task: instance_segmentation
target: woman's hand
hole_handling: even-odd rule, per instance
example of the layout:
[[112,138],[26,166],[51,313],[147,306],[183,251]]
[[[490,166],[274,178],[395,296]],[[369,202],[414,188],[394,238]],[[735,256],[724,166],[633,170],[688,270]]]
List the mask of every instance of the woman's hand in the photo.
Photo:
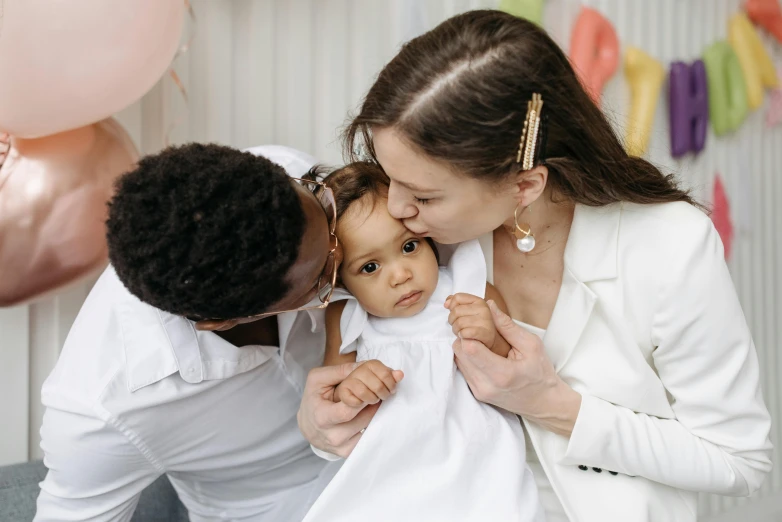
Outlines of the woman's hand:
[[362,430],[366,428],[376,412],[380,404],[352,407],[342,402],[334,402],[335,389],[360,363],[348,363],[343,365],[322,367],[311,370],[308,376],[297,417],[300,430],[306,439],[316,448],[345,458],[350,454],[360,438]]
[[581,395],[568,386],[556,373],[540,338],[517,325],[505,314],[499,310],[493,301],[488,301],[497,332],[505,338],[511,346],[507,359],[496,355],[480,342],[466,339],[457,339],[453,346],[457,364],[469,385],[476,399],[499,407],[522,416],[555,433],[566,436],[571,435],[581,404]]

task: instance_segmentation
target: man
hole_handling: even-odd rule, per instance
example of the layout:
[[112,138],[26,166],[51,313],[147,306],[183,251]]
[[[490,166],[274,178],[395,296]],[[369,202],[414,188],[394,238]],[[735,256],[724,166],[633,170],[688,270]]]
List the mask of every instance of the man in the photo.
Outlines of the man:
[[110,265],[92,290],[70,332],[57,365],[42,388],[42,399],[46,409],[41,435],[48,475],[41,485],[36,520],[129,520],[142,490],[162,474],[167,474],[193,520],[243,520],[284,522],[300,520],[325,483],[324,461],[315,455],[298,430],[296,418],[308,370],[322,364],[325,343],[322,305],[327,304],[340,256],[333,230],[333,196],[320,185],[296,181],[314,165],[312,157],[280,146],[258,147],[245,152],[217,145],[193,144],[169,149],[141,160],[137,168],[120,179],[109,209],[108,240]]

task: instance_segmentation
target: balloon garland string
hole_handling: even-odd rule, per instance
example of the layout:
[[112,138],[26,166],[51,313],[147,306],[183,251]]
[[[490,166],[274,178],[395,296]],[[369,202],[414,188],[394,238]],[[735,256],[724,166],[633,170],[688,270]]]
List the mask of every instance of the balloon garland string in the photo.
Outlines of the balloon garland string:
[[[0,170],[5,162],[9,153],[11,148],[10,141],[10,137],[8,133],[0,132]],[[12,175],[9,173],[3,177],[0,177],[0,191],[1,191]]]
[[[0,168],[3,165],[10,150],[10,137],[8,133],[0,132]],[[0,183],[0,188],[2,187],[2,183]]]
[[[190,48],[196,32],[196,17],[192,6],[189,0],[184,0],[184,5],[190,19],[189,35],[187,41],[181,45],[174,56],[167,72],[167,74],[176,86],[187,108],[189,102],[187,90],[176,71],[174,65],[178,58],[186,54]],[[167,148],[170,144],[170,135],[173,130],[181,121],[183,117],[180,113],[168,127],[164,137],[164,144]],[[167,98],[164,95],[164,103]]]

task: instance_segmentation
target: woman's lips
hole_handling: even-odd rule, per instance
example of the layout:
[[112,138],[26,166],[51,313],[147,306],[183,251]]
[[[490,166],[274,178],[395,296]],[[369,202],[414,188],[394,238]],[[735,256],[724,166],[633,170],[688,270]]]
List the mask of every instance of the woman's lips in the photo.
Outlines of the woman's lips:
[[420,300],[422,295],[422,291],[415,291],[404,295],[396,304],[395,306],[407,307],[412,305],[416,303]]
[[413,234],[421,236],[426,237],[428,233],[429,232],[425,230],[419,231],[419,227],[418,227],[411,223],[407,223],[404,219],[403,223],[408,230],[410,230]]

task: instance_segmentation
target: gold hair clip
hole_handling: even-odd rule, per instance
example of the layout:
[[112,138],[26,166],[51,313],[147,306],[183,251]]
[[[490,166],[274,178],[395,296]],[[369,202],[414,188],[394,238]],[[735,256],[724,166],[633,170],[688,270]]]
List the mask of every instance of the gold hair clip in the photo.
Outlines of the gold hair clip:
[[538,93],[533,93],[532,100],[528,102],[527,111],[517,154],[516,163],[522,163],[522,170],[528,170],[533,168],[534,164],[537,141],[540,128],[541,112],[543,104],[542,96]]

